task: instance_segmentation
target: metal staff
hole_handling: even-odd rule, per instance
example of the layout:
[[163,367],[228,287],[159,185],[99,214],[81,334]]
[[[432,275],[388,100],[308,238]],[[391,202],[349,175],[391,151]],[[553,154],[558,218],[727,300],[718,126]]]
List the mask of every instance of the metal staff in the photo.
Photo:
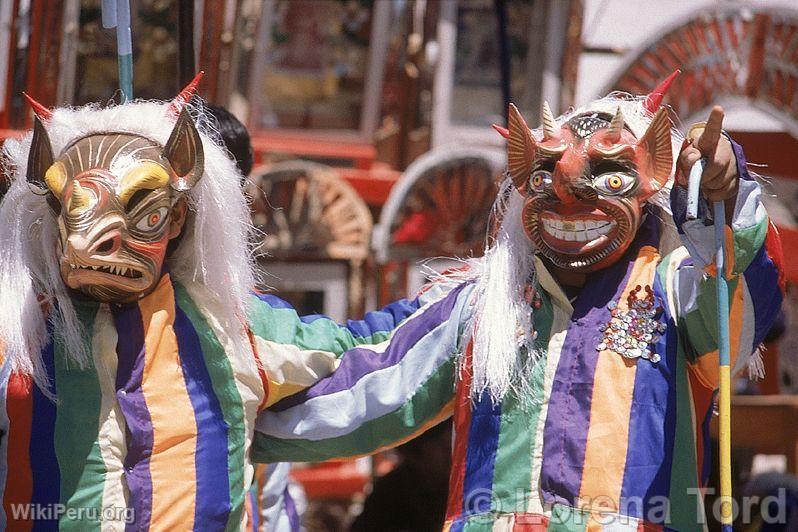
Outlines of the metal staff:
[[116,28],[118,64],[119,72],[119,83],[122,94],[122,103],[133,100],[133,87],[132,83],[133,75],[132,44],[129,0],[102,0],[102,19],[103,27],[107,29]]
[[[718,336],[719,364],[719,453],[720,475],[721,519],[723,532],[732,532],[731,458],[730,398],[731,394],[729,320],[729,306],[725,259],[725,202],[721,200],[713,203],[715,248]],[[696,220],[700,186],[705,160],[701,159],[694,164],[691,169],[688,184],[687,218]]]

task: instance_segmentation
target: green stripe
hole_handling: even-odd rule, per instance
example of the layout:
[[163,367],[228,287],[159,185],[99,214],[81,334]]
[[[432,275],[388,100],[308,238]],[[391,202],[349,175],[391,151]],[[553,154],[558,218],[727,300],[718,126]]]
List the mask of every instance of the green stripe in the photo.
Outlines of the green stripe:
[[[702,280],[699,289],[699,294],[696,299],[696,307],[687,313],[682,320],[691,347],[686,354],[691,362],[704,355],[718,349],[717,344],[718,331],[717,310],[717,289],[714,277]],[[734,293],[740,280],[740,276],[728,281],[729,302],[733,302]],[[736,334],[740,331],[732,331],[732,334]]]
[[[96,508],[101,516],[106,468],[98,443],[101,390],[99,381],[91,355],[93,327],[99,305],[87,303],[76,306],[78,318],[84,326],[84,343],[89,354],[87,367],[81,370],[68,361],[66,349],[62,339],[57,338],[55,344],[55,379],[58,401],[55,429],[55,449],[61,475],[60,492],[60,502],[68,508],[81,509]],[[60,520],[60,529],[81,531],[100,530],[100,521],[83,519],[69,520],[65,513]]]
[[544,392],[546,361],[548,355],[546,348],[553,320],[553,313],[550,300],[547,295],[543,295],[540,308],[535,310],[534,316],[535,328],[538,334],[534,347],[542,355],[533,368],[531,378],[531,388],[537,392],[538,401],[531,404],[520,404],[516,394],[508,394],[502,404],[502,412],[497,453],[494,468],[492,510],[496,512],[510,512],[525,511],[525,506],[531,490],[532,458],[536,445],[535,439],[537,426],[542,408],[542,396]]
[[547,532],[583,532],[586,528],[589,521],[589,514],[563,505],[553,505],[551,512],[551,516],[547,528]]
[[495,516],[491,513],[484,513],[469,517],[464,524],[462,530],[464,532],[492,532],[495,520]]
[[[699,484],[696,468],[697,460],[695,449],[694,427],[692,417],[692,408],[689,397],[690,389],[686,359],[680,345],[676,359],[677,363],[675,368],[676,388],[676,430],[673,442],[673,459],[671,468],[669,497],[671,514],[671,528],[677,530],[693,530],[697,528],[697,501],[695,491]],[[687,491],[692,489],[692,494]]]
[[328,318],[320,318],[306,324],[300,320],[295,310],[283,308],[273,308],[267,303],[253,296],[249,314],[249,324],[253,334],[263,339],[277,343],[294,345],[300,349],[328,351],[340,356],[347,350],[359,345],[380,343],[390,337],[392,331],[380,331],[366,337],[356,337],[347,329],[340,326]]
[[236,386],[236,378],[227,353],[203,315],[182,285],[175,283],[174,288],[177,305],[186,314],[197,334],[199,339],[205,365],[209,373],[214,392],[220,403],[228,433],[228,466],[229,490],[232,509],[227,522],[226,530],[238,530],[242,521],[246,492],[244,476],[246,459],[244,453],[246,436],[245,413],[241,397]]
[[418,427],[438,414],[453,397],[456,367],[454,355],[437,369],[406,403],[394,411],[364,423],[355,430],[345,435],[324,440],[292,439],[288,440],[270,437],[256,431],[251,454],[253,461],[258,462],[301,461],[311,462],[322,461],[332,458],[357,455],[370,453],[382,446],[391,445],[415,434]]
[[733,236],[735,260],[733,272],[738,274],[744,272],[764,244],[766,237],[769,224],[769,220],[766,216],[763,220],[750,227],[733,231]]

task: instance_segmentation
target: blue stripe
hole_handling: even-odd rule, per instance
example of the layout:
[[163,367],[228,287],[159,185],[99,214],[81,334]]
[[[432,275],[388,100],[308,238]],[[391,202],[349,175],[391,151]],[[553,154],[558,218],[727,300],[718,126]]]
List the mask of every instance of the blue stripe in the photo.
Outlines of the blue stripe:
[[373,350],[365,348],[354,348],[347,351],[338,368],[334,373],[302,391],[286,398],[271,406],[270,410],[279,412],[298,405],[316,397],[327,395],[350,389],[363,377],[376,371],[396,365],[410,352],[415,344],[430,332],[448,320],[458,300],[458,296],[468,284],[464,283],[455,288],[443,299],[433,304],[420,315],[397,329],[384,353],[377,355]]
[[462,516],[466,517],[470,515],[492,511],[492,493],[494,469],[499,437],[501,417],[501,404],[495,404],[487,394],[483,394],[472,408],[472,418],[470,423],[465,465]]
[[178,345],[179,354],[187,389],[194,412],[197,428],[197,439],[195,460],[196,476],[195,530],[210,531],[215,530],[224,531],[231,509],[228,472],[228,455],[227,450],[228,430],[219,400],[213,389],[211,378],[204,361],[202,349],[197,333],[183,310],[176,306],[174,327]]
[[[647,360],[638,359],[637,363],[630,419],[627,457],[621,494],[621,505],[625,514],[639,518],[658,516],[666,517],[663,512],[656,512],[654,507],[662,501],[657,497],[669,497],[674,441],[676,429],[676,377],[678,342],[676,325],[670,314],[661,280],[656,276],[653,289],[657,303],[665,309],[660,320],[668,323],[668,328],[652,350],[662,357],[656,365]],[[642,506],[633,503],[642,501]]]
[[747,356],[762,342],[772,326],[781,307],[783,296],[778,284],[778,269],[767,253],[766,247],[763,245],[759,250],[744,272],[744,277],[751,299],[754,315],[755,328],[753,346],[747,346],[751,351],[742,353],[742,346],[739,356]]
[[[42,393],[38,386],[34,384],[32,388],[33,400],[32,422],[29,449],[30,454],[33,485],[33,490],[30,502],[33,508],[41,507],[45,508],[60,503],[60,472],[55,451],[54,435],[57,412],[56,404]],[[54,344],[50,333],[50,340],[42,352],[43,363],[51,386],[51,393],[56,394],[56,387],[54,371]],[[33,527],[34,531],[58,530],[58,519],[46,521],[36,521]]]
[[[362,320],[347,320],[345,324],[338,326],[349,330],[356,338],[366,338],[381,332],[390,332],[402,321],[421,307],[420,298],[412,300],[402,299],[392,303],[379,310],[367,313]],[[275,309],[288,310],[295,310],[290,303],[270,294],[255,294],[259,299]],[[298,318],[304,323],[309,324],[320,319],[333,320],[323,314],[312,314]]]

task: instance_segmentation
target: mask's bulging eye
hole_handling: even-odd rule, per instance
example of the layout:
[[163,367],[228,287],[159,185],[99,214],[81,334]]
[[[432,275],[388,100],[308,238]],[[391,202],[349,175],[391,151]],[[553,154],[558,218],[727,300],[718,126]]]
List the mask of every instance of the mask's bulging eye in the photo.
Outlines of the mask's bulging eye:
[[167,217],[168,211],[168,207],[162,207],[154,211],[146,213],[141,217],[135,225],[135,228],[140,231],[151,232],[158,230],[162,227]]
[[551,187],[552,180],[552,176],[550,172],[546,170],[537,170],[532,173],[529,180],[529,187],[533,193],[542,193]]
[[611,173],[605,173],[598,176],[594,179],[593,184],[594,189],[599,193],[605,195],[618,195],[626,193],[633,188],[637,181],[634,176],[626,173],[613,172]]

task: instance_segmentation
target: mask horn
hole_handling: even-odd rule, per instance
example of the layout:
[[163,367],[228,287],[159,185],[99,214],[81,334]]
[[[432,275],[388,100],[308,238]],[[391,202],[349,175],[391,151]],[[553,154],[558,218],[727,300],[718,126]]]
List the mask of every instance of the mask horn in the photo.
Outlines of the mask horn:
[[612,143],[616,143],[620,140],[622,131],[623,131],[625,122],[621,110],[619,106],[607,130],[606,139]]
[[547,101],[544,101],[541,109],[544,140],[548,140],[557,138],[556,127],[556,122],[549,105]]
[[51,110],[50,110],[30,96],[30,95],[23,91],[22,94],[38,118],[43,121],[47,121],[52,118],[53,114]]
[[509,130],[496,124],[491,124],[492,128],[496,131],[505,139],[509,139],[509,134],[510,136]]
[[204,152],[201,138],[194,123],[185,107],[180,113],[177,121],[163,151],[163,155],[169,162],[176,175],[171,184],[172,188],[180,192],[184,192],[192,188],[201,177],[204,171]]
[[29,153],[26,178],[29,186],[33,192],[39,195],[45,195],[48,191],[45,177],[47,171],[54,162],[54,158],[50,140],[46,130],[42,122],[37,116],[34,120],[33,136]]
[[183,109],[190,101],[194,95],[201,80],[204,75],[204,71],[199,71],[189,84],[173,99],[167,111],[168,115],[174,118],[178,117]]
[[643,106],[645,109],[652,113],[656,113],[660,106],[673,81],[681,72],[681,70],[675,70],[650,93],[646,97]]

